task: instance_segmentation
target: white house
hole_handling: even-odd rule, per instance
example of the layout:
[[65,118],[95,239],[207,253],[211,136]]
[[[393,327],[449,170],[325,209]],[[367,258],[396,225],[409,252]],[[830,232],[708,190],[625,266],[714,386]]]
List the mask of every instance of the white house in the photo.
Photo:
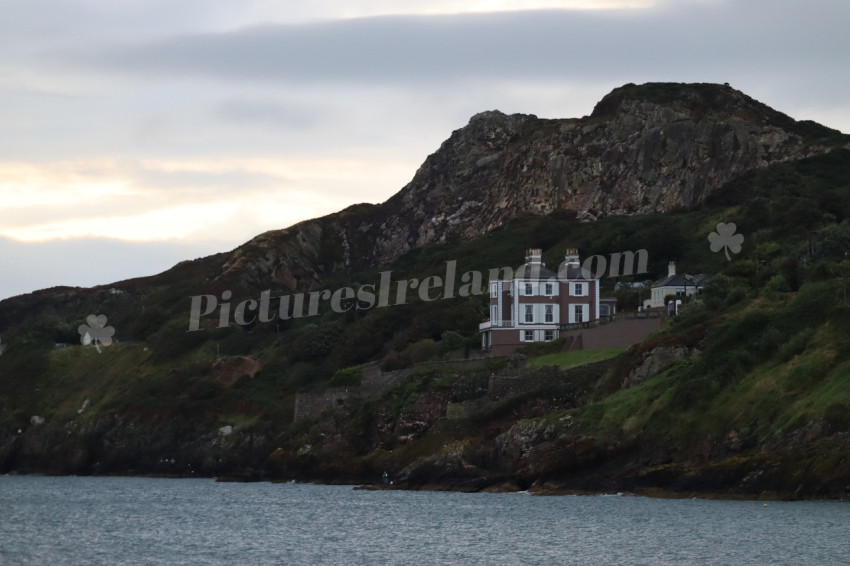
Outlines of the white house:
[[665,297],[669,295],[680,297],[685,297],[701,293],[704,285],[711,277],[705,274],[691,275],[686,274],[676,275],[676,265],[675,261],[670,261],[668,265],[668,277],[652,286],[650,299],[645,302],[644,306],[651,308],[665,307]]
[[578,249],[572,248],[567,250],[564,260],[557,273],[547,268],[541,260],[542,253],[541,249],[529,249],[526,253],[525,263],[512,279],[489,281],[490,310],[489,319],[478,326],[482,336],[482,349],[496,355],[505,355],[528,343],[553,341],[559,337],[561,331],[575,325],[593,322],[602,317],[612,317],[616,312],[616,299],[600,297],[600,280],[580,265]]

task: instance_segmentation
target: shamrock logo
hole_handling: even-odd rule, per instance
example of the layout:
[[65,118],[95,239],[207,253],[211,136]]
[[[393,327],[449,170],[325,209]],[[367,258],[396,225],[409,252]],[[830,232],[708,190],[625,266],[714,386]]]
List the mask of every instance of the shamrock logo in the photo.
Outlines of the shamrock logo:
[[105,315],[89,315],[86,320],[88,324],[83,324],[78,327],[78,331],[81,336],[81,343],[84,345],[94,344],[98,352],[101,353],[99,345],[108,346],[112,344],[112,337],[115,331],[112,326],[106,326],[107,318]]
[[710,243],[710,248],[712,252],[717,252],[724,248],[727,260],[731,260],[729,253],[730,249],[735,254],[740,253],[742,244],[744,240],[744,236],[740,234],[735,234],[737,227],[735,223],[721,223],[716,224],[716,231],[709,234],[708,239]]

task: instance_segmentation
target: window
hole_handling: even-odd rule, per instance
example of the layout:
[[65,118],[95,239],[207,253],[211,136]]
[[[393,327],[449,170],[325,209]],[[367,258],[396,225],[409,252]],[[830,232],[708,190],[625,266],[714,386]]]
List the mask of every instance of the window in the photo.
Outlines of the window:
[[525,289],[524,294],[527,296],[529,296],[533,294],[532,289],[532,284],[528,283],[525,284]]
[[574,321],[577,323],[583,322],[583,306],[581,305],[573,305],[574,313]]
[[534,335],[533,331],[529,330],[525,330],[527,331],[524,331],[524,341],[529,342],[533,342],[534,340]]
[[550,283],[546,283],[545,286],[545,294],[550,297],[553,293],[553,285]]
[[525,305],[525,323],[529,323],[533,322],[533,306],[531,305]]
[[496,284],[492,284],[490,287],[490,297],[492,298],[496,298],[498,297],[497,286]]
[[554,331],[552,330],[546,330],[545,333],[545,341],[550,342],[554,340]]
[[583,296],[585,295],[584,288],[584,284],[582,283],[576,283],[575,286],[574,290],[575,292],[575,296]]
[[553,307],[552,305],[546,305],[545,310],[545,322],[549,323],[554,322]]

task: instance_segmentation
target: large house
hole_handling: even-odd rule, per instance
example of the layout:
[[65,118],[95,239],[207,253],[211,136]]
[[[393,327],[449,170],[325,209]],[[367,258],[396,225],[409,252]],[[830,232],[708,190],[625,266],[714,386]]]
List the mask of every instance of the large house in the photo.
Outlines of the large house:
[[490,310],[489,319],[479,326],[482,336],[482,349],[494,355],[505,355],[526,344],[556,340],[562,331],[615,314],[616,299],[600,299],[598,278],[581,266],[577,249],[568,249],[564,260],[557,273],[547,268],[541,259],[542,253],[541,249],[529,249],[526,253],[525,264],[520,268],[512,279],[489,281]]
[[705,274],[700,274],[692,276],[687,274],[677,275],[675,261],[670,261],[668,265],[668,277],[652,286],[651,295],[645,306],[651,308],[665,307],[665,298],[670,295],[680,298],[701,293],[704,285],[711,277]]

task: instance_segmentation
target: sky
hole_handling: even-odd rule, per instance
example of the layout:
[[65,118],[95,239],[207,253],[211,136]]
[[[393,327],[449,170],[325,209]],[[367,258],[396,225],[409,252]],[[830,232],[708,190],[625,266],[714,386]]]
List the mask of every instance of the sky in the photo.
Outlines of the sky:
[[612,89],[632,81],[724,82],[797,119],[810,119],[850,133],[850,73],[846,71],[850,44],[850,2],[825,0],[409,0],[3,0],[0,4],[0,299],[57,285],[92,286],[160,272],[179,262],[233,249],[258,234],[364,202],[381,203],[408,183],[423,160],[475,113],[495,109],[552,118],[584,117]]

